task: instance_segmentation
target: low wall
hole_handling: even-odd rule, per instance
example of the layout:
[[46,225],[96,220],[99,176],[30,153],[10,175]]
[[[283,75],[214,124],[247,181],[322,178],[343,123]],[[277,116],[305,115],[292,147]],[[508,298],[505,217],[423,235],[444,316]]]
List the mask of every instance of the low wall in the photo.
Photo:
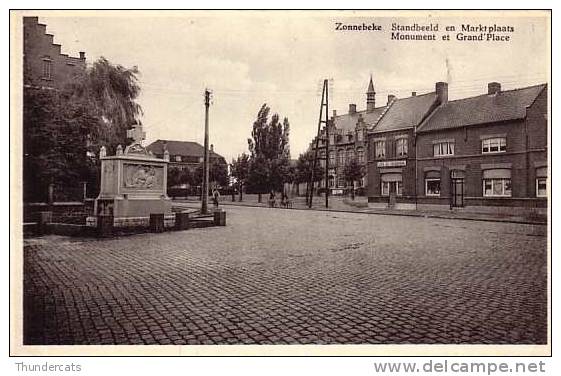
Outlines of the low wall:
[[84,202],[55,202],[51,204],[43,203],[26,203],[23,207],[23,222],[36,222],[38,213],[48,211],[52,212],[52,222],[56,223],[60,223],[81,225],[85,224],[86,217],[93,214],[93,206],[94,200],[87,200]]

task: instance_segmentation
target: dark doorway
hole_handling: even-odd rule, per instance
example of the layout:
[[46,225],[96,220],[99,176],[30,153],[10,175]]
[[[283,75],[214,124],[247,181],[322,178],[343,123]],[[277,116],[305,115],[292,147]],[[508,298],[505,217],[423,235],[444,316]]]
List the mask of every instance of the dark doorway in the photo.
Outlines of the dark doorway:
[[451,171],[451,207],[464,207],[464,175],[463,171]]

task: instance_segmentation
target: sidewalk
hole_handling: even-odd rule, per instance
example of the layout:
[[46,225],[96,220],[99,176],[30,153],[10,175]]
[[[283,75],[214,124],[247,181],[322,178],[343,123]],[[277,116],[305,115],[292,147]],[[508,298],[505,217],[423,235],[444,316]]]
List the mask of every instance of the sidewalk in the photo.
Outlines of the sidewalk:
[[[357,197],[354,202],[350,198],[336,197],[329,197],[329,208],[325,208],[325,198],[315,196],[311,209],[307,207],[304,197],[293,197],[293,202],[292,209],[304,210],[312,210],[356,213],[401,216],[408,216],[430,218],[455,219],[526,224],[539,225],[547,225],[547,219],[539,217],[531,217],[519,215],[500,215],[485,213],[476,213],[460,211],[438,211],[416,210],[376,209],[369,208],[365,197]],[[261,203],[258,202],[257,195],[245,195],[242,202],[237,201],[240,197],[236,196],[236,201],[232,202],[230,196],[221,197],[220,205],[231,206],[268,207],[267,200],[268,196],[264,194]],[[183,200],[174,200],[173,203],[201,203],[197,198]]]

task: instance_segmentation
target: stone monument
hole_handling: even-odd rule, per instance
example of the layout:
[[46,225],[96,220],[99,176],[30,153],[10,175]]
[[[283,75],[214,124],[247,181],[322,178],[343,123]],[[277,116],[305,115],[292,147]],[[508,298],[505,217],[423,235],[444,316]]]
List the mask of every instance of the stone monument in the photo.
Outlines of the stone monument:
[[101,169],[101,185],[99,195],[95,201],[94,212],[96,216],[113,216],[115,226],[139,224],[138,221],[147,221],[151,214],[158,214],[171,215],[171,202],[167,194],[167,167],[169,160],[169,154],[166,150],[163,159],[156,158],[143,147],[141,141],[146,138],[141,125],[136,125],[133,129],[127,131],[127,136],[133,139],[132,143],[123,150],[120,144],[114,156],[106,156],[106,150],[103,146],[100,151]]

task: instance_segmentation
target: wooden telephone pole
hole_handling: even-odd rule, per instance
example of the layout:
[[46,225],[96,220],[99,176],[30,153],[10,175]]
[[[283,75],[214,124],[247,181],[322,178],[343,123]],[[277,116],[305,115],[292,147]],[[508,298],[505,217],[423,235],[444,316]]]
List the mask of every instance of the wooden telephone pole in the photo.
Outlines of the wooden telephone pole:
[[328,124],[329,98],[328,81],[326,78],[323,82],[322,99],[320,107],[320,111],[315,146],[314,158],[309,183],[308,182],[309,190],[308,207],[311,208],[313,199],[314,189],[315,171],[317,164],[318,156],[319,142],[321,135],[321,123],[325,124],[325,135],[326,139],[325,146],[325,208],[329,207],[329,153],[329,128]]
[[203,171],[202,194],[201,214],[207,214],[208,210],[208,198],[209,176],[209,150],[208,152],[209,144],[209,111],[211,92],[207,89],[205,89],[205,123],[204,146]]

